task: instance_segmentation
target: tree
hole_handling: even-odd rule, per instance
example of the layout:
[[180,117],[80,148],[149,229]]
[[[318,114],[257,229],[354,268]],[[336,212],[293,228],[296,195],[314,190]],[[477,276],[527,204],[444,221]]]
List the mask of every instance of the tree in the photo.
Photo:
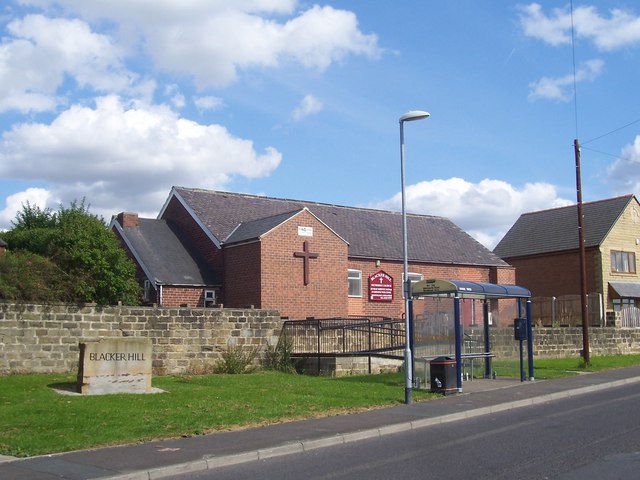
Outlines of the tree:
[[8,242],[13,250],[27,251],[44,257],[48,257],[48,250],[54,239],[56,232],[56,227],[57,215],[49,209],[42,209],[27,202],[17,214],[16,219],[12,221],[13,229],[7,232],[3,233],[4,240]]
[[139,303],[140,289],[135,279],[135,267],[121,247],[116,237],[108,228],[103,219],[91,214],[83,199],[80,203],[73,201],[68,208],[61,206],[57,212],[53,212],[48,209],[43,210],[36,206],[24,205],[13,223],[13,229],[3,235],[12,251],[26,251],[47,258],[71,279],[68,296],[79,302],[95,302],[101,304],[114,304],[119,301],[130,305]]

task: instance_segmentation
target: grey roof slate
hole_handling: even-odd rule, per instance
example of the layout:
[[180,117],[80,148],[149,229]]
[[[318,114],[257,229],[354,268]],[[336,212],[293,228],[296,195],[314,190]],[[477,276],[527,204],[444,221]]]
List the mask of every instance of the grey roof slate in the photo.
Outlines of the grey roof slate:
[[197,285],[211,286],[221,284],[220,280],[199,257],[193,248],[189,245],[189,240],[183,237],[179,232],[174,230],[163,220],[159,220],[140,218],[138,227],[129,227],[123,229],[124,234],[139,258],[155,278],[151,279],[159,283],[169,285]]
[[620,297],[635,298],[640,298],[640,282],[615,282],[611,281],[609,284],[615,291]]
[[[504,259],[578,249],[579,245],[578,236],[578,224],[577,205],[564,207],[522,214],[494,249],[494,253]],[[632,194],[583,204],[585,247],[599,247],[630,201],[638,202]]]
[[[349,244],[349,256],[354,257],[395,260],[402,260],[402,217],[400,213],[387,211],[341,206],[312,202],[233,193],[174,187],[175,191],[217,239],[224,241],[239,224],[258,221],[279,215],[286,215],[306,207],[317,217]],[[508,266],[505,262],[447,219],[443,217],[409,214],[407,218],[408,240],[408,256],[411,261],[447,264],[494,266]]]
[[239,224],[226,239],[223,240],[225,244],[236,243],[260,238],[263,235],[282,223],[298,214],[302,209],[297,210],[251,221],[244,222]]

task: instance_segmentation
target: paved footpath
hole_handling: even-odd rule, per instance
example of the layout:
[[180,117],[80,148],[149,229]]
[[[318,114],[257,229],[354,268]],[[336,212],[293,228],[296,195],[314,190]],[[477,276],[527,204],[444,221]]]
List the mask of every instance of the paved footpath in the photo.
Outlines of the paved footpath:
[[0,457],[0,480],[102,479],[107,480],[150,480],[188,472],[202,471],[228,465],[316,449],[459,420],[551,401],[640,381],[640,366],[603,372],[586,374],[555,380],[520,382],[506,379],[468,381],[463,383],[463,393],[431,401],[398,406],[359,413],[299,421],[244,430],[183,438],[19,459]]

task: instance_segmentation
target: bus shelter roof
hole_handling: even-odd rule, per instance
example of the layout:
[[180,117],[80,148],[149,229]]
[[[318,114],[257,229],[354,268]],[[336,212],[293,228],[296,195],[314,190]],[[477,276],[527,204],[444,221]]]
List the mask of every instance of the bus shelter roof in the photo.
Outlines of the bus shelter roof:
[[526,288],[516,285],[511,285],[473,282],[456,280],[428,279],[411,284],[411,294],[413,298],[418,298],[427,296],[436,297],[455,297],[456,295],[460,298],[487,299],[508,298],[531,298],[531,292]]

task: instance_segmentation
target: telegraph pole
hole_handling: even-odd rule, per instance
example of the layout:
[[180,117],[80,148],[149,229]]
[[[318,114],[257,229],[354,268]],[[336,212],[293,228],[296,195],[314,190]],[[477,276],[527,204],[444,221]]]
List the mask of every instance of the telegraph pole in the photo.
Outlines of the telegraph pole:
[[576,137],[574,141],[574,146],[576,173],[577,207],[580,265],[581,301],[582,328],[583,344],[583,358],[586,365],[590,364],[590,349],[589,344],[588,321],[587,287],[586,268],[586,256],[584,234],[584,218],[582,197],[580,147],[579,141]]

